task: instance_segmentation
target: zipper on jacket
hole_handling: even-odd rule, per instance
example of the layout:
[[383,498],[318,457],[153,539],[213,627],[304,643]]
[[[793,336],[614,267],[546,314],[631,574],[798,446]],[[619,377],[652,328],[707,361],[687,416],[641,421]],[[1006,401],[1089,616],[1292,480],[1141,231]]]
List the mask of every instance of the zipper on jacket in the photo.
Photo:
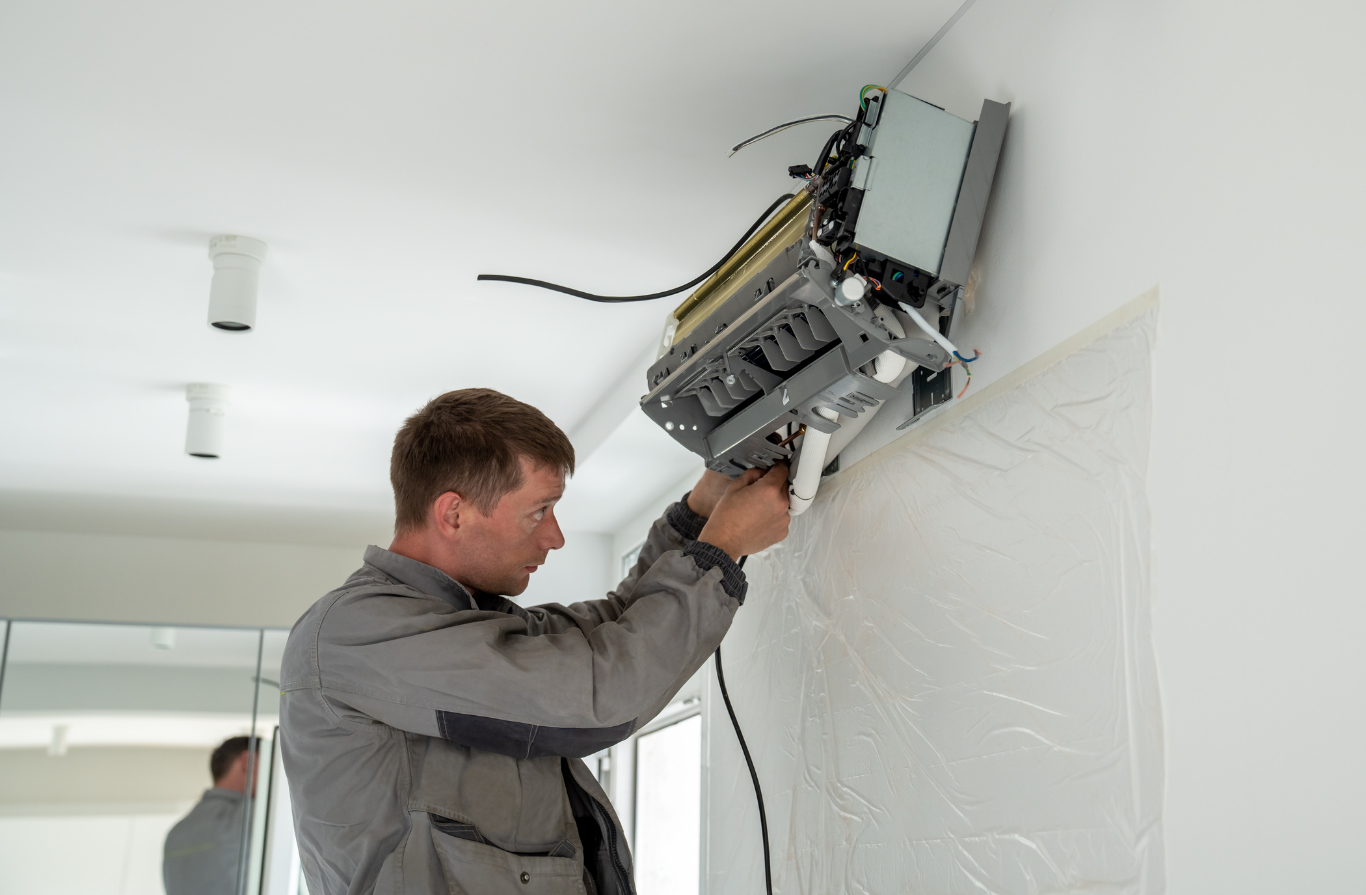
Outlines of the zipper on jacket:
[[[561,758],[561,768],[572,810],[577,810],[579,806],[574,804],[578,799],[605,839],[619,887],[619,895],[636,895],[629,876],[621,859],[617,825],[612,819],[610,812],[576,780],[567,758]],[[584,842],[585,868],[589,857],[588,844]],[[598,889],[600,894],[606,890],[606,878]]]
[[596,819],[608,832],[608,844],[614,870],[616,871],[623,895],[634,895],[634,891],[630,884],[627,874],[619,856],[616,826],[596,798],[583,791],[594,811],[598,815]]

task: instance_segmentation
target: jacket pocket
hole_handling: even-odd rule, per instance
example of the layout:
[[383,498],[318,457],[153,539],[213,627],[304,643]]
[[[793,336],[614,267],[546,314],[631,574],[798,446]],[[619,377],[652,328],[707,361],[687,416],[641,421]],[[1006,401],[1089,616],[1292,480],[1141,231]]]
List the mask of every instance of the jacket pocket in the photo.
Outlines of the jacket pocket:
[[452,895],[586,895],[582,865],[571,856],[575,851],[566,840],[548,854],[527,855],[508,852],[487,843],[474,827],[431,815],[433,844]]

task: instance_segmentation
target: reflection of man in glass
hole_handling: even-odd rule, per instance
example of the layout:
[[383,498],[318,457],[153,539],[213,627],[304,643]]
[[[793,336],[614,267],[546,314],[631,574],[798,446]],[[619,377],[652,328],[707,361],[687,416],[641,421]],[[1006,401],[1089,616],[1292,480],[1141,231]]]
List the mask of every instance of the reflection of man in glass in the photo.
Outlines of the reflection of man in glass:
[[236,736],[225,741],[214,750],[210,760],[213,788],[207,790],[189,814],[175,825],[167,836],[164,849],[163,878],[166,895],[233,895],[236,891],[243,823],[244,795],[248,778],[252,776],[252,790],[255,795],[255,781],[250,762],[248,736]]

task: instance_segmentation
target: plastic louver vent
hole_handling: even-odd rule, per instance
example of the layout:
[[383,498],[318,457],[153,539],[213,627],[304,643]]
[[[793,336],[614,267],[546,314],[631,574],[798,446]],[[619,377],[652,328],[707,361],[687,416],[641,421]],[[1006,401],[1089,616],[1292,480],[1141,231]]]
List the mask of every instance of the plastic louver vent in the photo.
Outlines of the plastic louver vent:
[[[765,390],[755,376],[765,373],[785,373],[798,367],[838,340],[836,332],[819,308],[807,305],[799,310],[790,310],[776,316],[765,325],[730,351],[725,359],[717,359],[707,364],[687,387],[679,391],[680,396],[696,394],[708,416],[722,417]],[[746,367],[758,368],[753,375]]]

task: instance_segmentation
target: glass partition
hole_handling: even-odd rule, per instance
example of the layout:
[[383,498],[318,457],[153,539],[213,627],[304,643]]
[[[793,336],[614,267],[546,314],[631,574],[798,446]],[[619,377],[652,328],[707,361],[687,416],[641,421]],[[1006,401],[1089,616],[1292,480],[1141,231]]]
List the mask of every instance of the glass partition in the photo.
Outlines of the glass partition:
[[[16,895],[217,895],[294,895],[294,888],[262,889],[273,796],[284,783],[269,771],[277,766],[278,668],[286,632],[225,628],[13,621],[5,625],[5,647],[0,660],[0,892]],[[292,824],[287,842],[275,849],[293,855]],[[260,762],[251,762],[253,735],[259,743]],[[256,764],[262,769],[253,787],[251,778]]]
[[261,671],[259,675],[255,732],[260,741],[261,773],[255,805],[248,892],[264,895],[294,895],[307,892],[300,873],[300,863],[294,836],[290,795],[282,764],[279,733],[281,664],[288,631],[266,629],[263,633]]
[[[280,751],[280,672],[287,630],[0,620],[0,895],[307,895],[294,835],[291,802]],[[590,765],[616,801],[635,840],[641,891],[696,894],[700,814],[700,675],[685,686],[674,703],[632,739],[592,758]]]

